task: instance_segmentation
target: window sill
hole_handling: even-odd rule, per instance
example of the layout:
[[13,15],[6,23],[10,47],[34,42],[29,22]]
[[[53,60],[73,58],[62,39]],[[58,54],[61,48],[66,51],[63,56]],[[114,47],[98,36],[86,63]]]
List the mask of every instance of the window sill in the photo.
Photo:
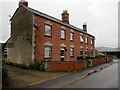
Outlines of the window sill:
[[70,58],[74,58],[74,56],[70,56]]
[[75,41],[73,40],[69,40],[73,42]]
[[61,40],[65,40],[65,38],[61,38]]
[[51,59],[51,57],[45,57],[42,59]]
[[46,37],[53,37],[50,35],[43,35]]
[[51,61],[51,58],[44,58],[45,61]]

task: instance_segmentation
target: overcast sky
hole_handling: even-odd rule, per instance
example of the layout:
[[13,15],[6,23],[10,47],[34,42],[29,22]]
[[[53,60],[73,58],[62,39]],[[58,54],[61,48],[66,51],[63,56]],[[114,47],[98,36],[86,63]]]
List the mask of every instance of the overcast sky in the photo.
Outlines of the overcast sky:
[[[82,29],[82,25],[85,21],[87,24],[88,28],[88,32],[96,37],[96,47],[117,47],[118,45],[118,1],[120,0],[27,0],[28,2],[29,7],[35,9],[52,16],[61,20],[61,14],[63,10],[68,10],[69,14],[69,20],[70,24]],[[18,7],[18,4],[20,0],[0,0],[0,19],[2,22],[0,21],[0,41],[5,42],[10,36],[10,30],[9,19],[10,19],[9,15],[11,15],[11,17]]]

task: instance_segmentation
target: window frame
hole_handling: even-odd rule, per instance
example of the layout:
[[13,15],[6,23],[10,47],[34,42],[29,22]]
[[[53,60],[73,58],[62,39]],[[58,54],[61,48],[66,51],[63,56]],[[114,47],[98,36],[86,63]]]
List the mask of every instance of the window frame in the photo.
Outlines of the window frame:
[[[52,35],[52,26],[48,24],[45,24],[45,26],[44,35],[47,36],[51,37]],[[49,31],[50,29],[50,34],[47,34],[46,31],[46,26],[49,26],[50,27]]]
[[[51,58],[52,56],[52,46],[45,45],[44,50],[44,58]],[[49,56],[46,56],[46,51],[49,51]],[[46,50],[46,48],[49,48],[49,50]]]
[[64,58],[65,56],[65,51],[65,47],[61,47],[61,50],[62,52],[63,50],[64,54],[63,56],[62,53],[61,51],[61,54],[61,58]]
[[[83,56],[83,48],[80,48],[80,56]],[[82,54],[81,52],[82,50]]]
[[91,45],[93,45],[94,40],[95,39],[91,38]]
[[[60,34],[60,38],[63,40],[65,40],[66,36],[66,30],[62,29],[61,28]],[[64,31],[64,39],[62,36],[62,31]]]
[[83,35],[80,35],[80,42],[83,43],[84,43],[84,40]]
[[91,49],[90,54],[93,55],[93,49]]
[[70,32],[70,41],[74,41],[74,32]]
[[88,44],[88,36],[86,36],[85,39],[85,43]]
[[74,47],[70,47],[70,57],[74,57]]
[[88,57],[89,56],[88,53],[89,51],[87,47],[85,51],[85,56]]

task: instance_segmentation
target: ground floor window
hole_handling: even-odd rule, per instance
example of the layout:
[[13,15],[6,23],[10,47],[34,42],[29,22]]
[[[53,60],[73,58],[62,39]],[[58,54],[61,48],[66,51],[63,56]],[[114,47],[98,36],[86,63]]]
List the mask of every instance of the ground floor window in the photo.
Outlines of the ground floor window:
[[51,46],[45,46],[45,58],[51,58]]
[[83,48],[80,48],[80,56],[83,56]]
[[74,48],[72,48],[74,47],[70,48],[70,57],[74,57]]
[[88,48],[86,48],[86,53],[85,54],[87,58],[88,56]]
[[93,55],[93,49],[91,49],[91,55]]

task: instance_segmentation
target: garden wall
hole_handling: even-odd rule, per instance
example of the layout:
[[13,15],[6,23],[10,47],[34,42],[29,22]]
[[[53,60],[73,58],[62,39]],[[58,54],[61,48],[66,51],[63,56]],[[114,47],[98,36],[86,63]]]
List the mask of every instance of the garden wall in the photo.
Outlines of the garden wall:
[[107,58],[107,62],[109,62],[113,61],[113,60],[112,56],[108,56]]
[[91,63],[91,66],[95,66],[103,63],[110,62],[112,61],[112,57],[108,56],[110,57],[102,57],[90,59],[84,59],[76,61],[48,61],[47,64],[47,70],[50,71],[70,71],[68,72],[73,71],[77,71],[83,69],[87,67],[88,63],[87,61],[91,61],[90,65]]
[[86,68],[86,61],[84,60],[85,61],[81,60],[83,61],[49,61],[47,64],[47,70],[50,71],[75,71],[80,70]]
[[92,66],[98,65],[106,62],[106,58],[104,57],[100,58],[92,59]]

